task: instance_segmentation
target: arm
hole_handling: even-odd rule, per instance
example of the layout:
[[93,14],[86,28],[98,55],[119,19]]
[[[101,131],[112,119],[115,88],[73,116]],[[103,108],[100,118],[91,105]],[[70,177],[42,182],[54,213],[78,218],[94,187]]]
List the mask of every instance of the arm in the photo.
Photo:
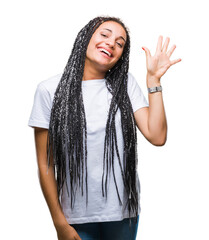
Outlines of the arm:
[[50,165],[48,169],[47,156],[47,140],[48,130],[41,128],[35,128],[34,135],[35,133],[35,141],[37,158],[39,177],[41,188],[51,214],[55,228],[56,228],[59,240],[81,240],[77,233],[73,227],[69,225],[62,211],[59,201],[57,190],[57,186],[54,172],[54,168],[52,156],[50,159]]
[[167,124],[164,107],[162,95],[161,91],[153,94],[149,94],[149,107],[146,107],[138,109],[134,114],[134,115],[136,122],[138,128],[149,142],[156,146],[162,146],[165,144],[167,137]]
[[[149,108],[144,108],[138,109],[134,114],[137,126],[142,133],[148,141],[157,146],[161,146],[165,144],[167,137],[167,124],[164,106],[163,101],[162,92],[156,92],[154,93],[149,93]],[[160,81],[161,77],[165,74],[169,67],[176,63],[181,61],[181,59],[170,61],[169,59],[176,47],[175,44],[167,53],[167,49],[170,39],[167,37],[163,47],[162,48],[162,43],[163,37],[159,36],[156,52],[154,56],[151,56],[149,49],[142,47],[146,54],[147,76],[146,80],[147,82],[147,87],[149,88],[157,86],[160,86]]]

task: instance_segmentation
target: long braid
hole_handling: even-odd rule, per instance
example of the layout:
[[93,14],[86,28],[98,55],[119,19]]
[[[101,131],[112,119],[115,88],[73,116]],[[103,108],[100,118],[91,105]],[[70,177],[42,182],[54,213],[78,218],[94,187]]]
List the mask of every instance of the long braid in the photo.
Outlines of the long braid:
[[[138,209],[138,198],[136,186],[136,174],[138,161],[137,156],[137,146],[136,125],[130,100],[127,91],[127,85],[129,64],[130,42],[129,32],[120,19],[111,17],[97,17],[92,20],[78,33],[70,56],[54,95],[53,103],[51,112],[48,135],[47,149],[48,163],[50,162],[50,154],[54,155],[53,156],[59,197],[63,192],[63,187],[66,183],[68,194],[71,194],[71,208],[73,208],[77,187],[80,186],[83,196],[83,179],[85,176],[86,190],[86,205],[88,201],[87,162],[87,127],[82,92],[82,83],[86,53],[89,42],[95,30],[105,21],[114,21],[120,23],[124,28],[127,34],[127,38],[122,55],[114,67],[107,72],[105,77],[107,89],[112,95],[112,99],[107,120],[104,147],[102,186],[102,192],[107,198],[107,183],[108,173],[112,167],[115,184],[120,205],[122,203],[119,194],[115,177],[114,168],[114,151],[116,151],[126,192],[128,197],[127,203],[129,212],[129,219],[132,210],[137,221]],[[117,138],[115,124],[115,118],[118,108],[121,110],[121,122],[124,142],[123,157],[123,168],[121,161],[117,145]],[[70,174],[70,192],[66,177],[66,174]],[[106,171],[106,178],[104,184],[104,177]]]

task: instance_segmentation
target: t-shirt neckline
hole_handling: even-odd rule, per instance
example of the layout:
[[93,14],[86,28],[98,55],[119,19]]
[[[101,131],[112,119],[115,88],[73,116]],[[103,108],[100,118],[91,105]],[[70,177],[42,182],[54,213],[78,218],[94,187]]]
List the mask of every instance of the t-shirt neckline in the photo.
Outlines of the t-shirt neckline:
[[85,80],[83,81],[82,79],[82,85],[88,85],[86,84],[91,85],[92,85],[105,82],[105,78],[101,79],[97,79]]

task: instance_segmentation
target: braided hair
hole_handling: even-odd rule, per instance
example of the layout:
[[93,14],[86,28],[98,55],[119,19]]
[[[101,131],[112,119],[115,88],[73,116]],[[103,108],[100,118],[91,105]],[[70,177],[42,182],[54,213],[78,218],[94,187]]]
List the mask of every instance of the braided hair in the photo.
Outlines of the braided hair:
[[[138,196],[136,184],[136,174],[138,161],[137,156],[137,144],[136,123],[134,118],[132,106],[127,91],[127,85],[129,64],[130,42],[130,38],[128,30],[119,18],[111,17],[96,17],[83,27],[76,37],[71,54],[55,92],[51,112],[47,143],[47,150],[48,166],[50,163],[50,156],[53,155],[53,162],[55,170],[57,184],[58,196],[62,195],[64,183],[66,185],[69,196],[69,187],[66,178],[67,173],[70,174],[70,186],[71,208],[73,208],[77,186],[81,188],[83,194],[84,177],[85,177],[86,193],[86,204],[88,203],[87,160],[87,127],[82,94],[82,82],[87,48],[90,40],[94,32],[103,22],[110,21],[114,21],[120,24],[126,31],[127,38],[122,55],[115,65],[108,71],[106,72],[105,79],[106,86],[112,97],[106,125],[104,146],[103,165],[102,188],[102,193],[107,199],[107,186],[108,168],[112,166],[114,180],[120,205],[122,205],[115,177],[114,166],[114,151],[116,151],[127,196],[127,201],[124,208],[128,207],[129,215],[129,219],[132,210],[135,217],[135,221],[137,221],[138,209]],[[121,112],[121,122],[124,145],[123,150],[123,168],[122,166],[117,145],[115,118],[118,107]]]

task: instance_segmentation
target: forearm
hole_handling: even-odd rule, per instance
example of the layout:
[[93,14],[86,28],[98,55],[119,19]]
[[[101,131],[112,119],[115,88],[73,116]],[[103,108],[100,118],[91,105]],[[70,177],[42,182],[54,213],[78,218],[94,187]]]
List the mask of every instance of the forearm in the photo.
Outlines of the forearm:
[[55,228],[68,224],[66,219],[62,211],[59,200],[57,190],[57,186],[54,174],[54,171],[51,165],[47,173],[47,165],[41,165],[43,166],[39,166],[39,178],[42,191],[50,211],[55,227]]
[[[151,137],[151,142],[155,145],[160,145],[160,146],[165,144],[167,135],[167,124],[164,106],[162,92],[157,92],[153,93],[148,93],[149,105],[148,124],[149,134]],[[147,87],[151,87],[160,86],[160,81],[156,79],[151,79],[148,75],[147,77]]]

